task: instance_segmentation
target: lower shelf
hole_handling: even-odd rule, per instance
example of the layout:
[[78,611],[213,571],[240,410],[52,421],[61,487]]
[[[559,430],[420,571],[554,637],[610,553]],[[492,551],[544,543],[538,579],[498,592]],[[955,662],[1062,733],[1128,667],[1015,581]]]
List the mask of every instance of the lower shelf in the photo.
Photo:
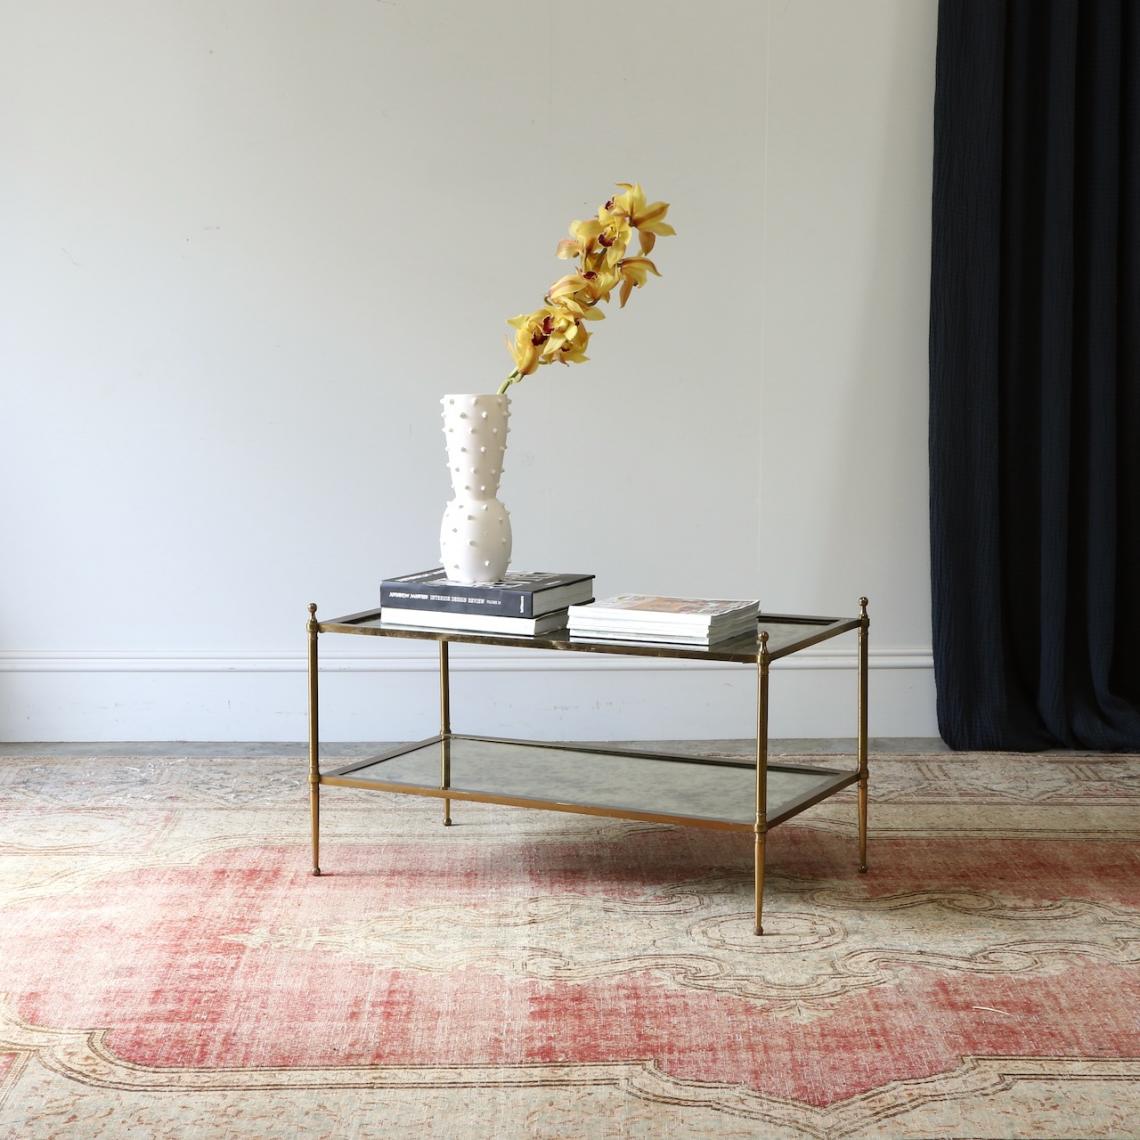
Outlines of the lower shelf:
[[[432,738],[345,766],[320,777],[321,785],[360,787],[393,792],[667,823],[752,831],[755,814],[755,762],[597,748],[579,745],[452,735]],[[767,769],[767,824],[770,828],[857,781],[858,772],[770,763]],[[445,763],[450,771],[449,787],[442,787]]]

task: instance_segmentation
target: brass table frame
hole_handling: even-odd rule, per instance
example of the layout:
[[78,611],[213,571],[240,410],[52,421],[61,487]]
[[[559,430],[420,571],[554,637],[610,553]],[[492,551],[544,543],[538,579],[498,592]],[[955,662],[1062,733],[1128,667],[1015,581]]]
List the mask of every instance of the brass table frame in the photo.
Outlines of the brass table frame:
[[[308,638],[309,744],[312,874],[319,875],[320,786],[354,787],[443,799],[443,824],[451,825],[451,800],[482,802],[681,825],[752,831],[754,838],[754,932],[761,935],[767,831],[853,783],[857,785],[858,871],[867,871],[868,763],[868,599],[862,596],[858,618],[760,614],[757,634],[720,642],[709,647],[637,642],[572,640],[565,629],[545,636],[495,635],[436,629],[383,626],[379,608],[318,622],[315,603],[309,605]],[[555,802],[520,796],[451,787],[451,742],[459,740],[671,761],[692,765],[713,764],[743,768],[751,763],[575,744],[469,736],[452,732],[450,712],[449,643],[495,645],[518,648],[732,662],[755,666],[756,676],[755,818],[751,823],[589,804]],[[318,634],[337,633],[438,641],[439,649],[440,729],[438,735],[323,773],[319,769],[318,718]],[[858,631],[857,766],[855,771],[768,763],[769,673],[771,662],[850,631]],[[438,787],[361,778],[355,772],[438,743],[442,759]],[[834,776],[823,789],[785,804],[782,811],[769,815],[768,778],[770,770]]]

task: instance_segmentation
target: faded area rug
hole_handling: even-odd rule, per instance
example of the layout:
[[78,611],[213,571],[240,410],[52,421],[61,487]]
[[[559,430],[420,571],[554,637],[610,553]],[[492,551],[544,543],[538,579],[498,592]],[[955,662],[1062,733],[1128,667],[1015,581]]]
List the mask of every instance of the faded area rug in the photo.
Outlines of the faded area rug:
[[1140,1137],[1140,756],[872,756],[870,874],[856,874],[854,799],[830,800],[770,834],[764,938],[751,934],[751,837],[461,803],[445,830],[437,802],[349,789],[324,789],[322,878],[310,877],[304,761],[273,759],[57,759],[33,756],[0,759],[0,1136],[99,1137],[1054,1137]]

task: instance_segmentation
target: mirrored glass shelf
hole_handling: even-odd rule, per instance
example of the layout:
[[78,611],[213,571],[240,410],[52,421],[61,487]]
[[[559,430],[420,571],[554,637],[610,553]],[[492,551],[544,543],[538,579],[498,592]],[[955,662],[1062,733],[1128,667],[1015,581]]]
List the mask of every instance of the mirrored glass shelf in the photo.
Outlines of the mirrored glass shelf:
[[[322,775],[321,783],[431,796],[659,822],[752,831],[755,820],[755,762],[471,736],[435,737],[348,765]],[[767,826],[771,827],[858,780],[856,772],[770,763],[767,770]],[[440,782],[445,760],[450,768],[450,784],[445,790]]]

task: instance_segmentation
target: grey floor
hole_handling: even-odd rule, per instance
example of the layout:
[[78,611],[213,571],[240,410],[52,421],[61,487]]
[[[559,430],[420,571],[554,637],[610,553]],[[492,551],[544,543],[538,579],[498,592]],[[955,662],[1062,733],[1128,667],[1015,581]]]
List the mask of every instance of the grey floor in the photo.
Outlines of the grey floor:
[[[130,742],[0,743],[0,756],[90,757],[111,756],[163,757],[172,755],[208,758],[307,757],[307,744],[303,742],[276,743],[163,741],[159,742]],[[799,738],[770,741],[770,752],[779,755],[820,755],[853,753],[855,747],[854,738],[833,738],[821,739]],[[951,751],[939,738],[870,738],[869,751],[881,754],[919,754]],[[711,749],[747,752],[754,747],[753,741],[737,740],[702,741],[622,741],[633,747],[657,748],[662,746],[680,751]],[[382,750],[396,742],[357,742],[342,744],[321,742],[321,756],[331,758],[366,755]]]

